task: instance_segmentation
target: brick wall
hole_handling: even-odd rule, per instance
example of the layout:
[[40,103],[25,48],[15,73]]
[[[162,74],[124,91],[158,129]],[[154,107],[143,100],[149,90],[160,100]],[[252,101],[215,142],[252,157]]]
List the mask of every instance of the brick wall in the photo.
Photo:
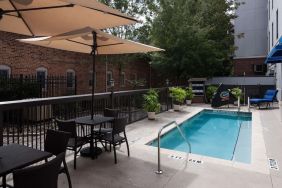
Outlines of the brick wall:
[[[91,88],[89,85],[89,79],[91,79],[92,61],[90,55],[65,51],[31,45],[21,43],[15,40],[21,38],[28,38],[25,36],[0,31],[0,65],[8,65],[11,69],[11,74],[35,74],[37,68],[42,67],[46,68],[48,72],[48,75],[66,75],[66,71],[70,69],[74,70],[77,77],[77,93],[80,94],[91,93]],[[133,79],[135,74],[137,75],[137,79],[146,79],[147,83],[146,87],[148,86],[149,76],[149,66],[147,62],[137,62],[127,63],[122,71],[125,72],[125,79]],[[105,63],[97,61],[96,66],[96,78],[97,76],[96,89],[97,92],[104,92],[106,89],[106,67]],[[122,90],[135,89],[127,81],[125,87],[119,86],[120,74],[120,70],[118,64],[109,63],[107,70],[113,72],[113,77],[115,81],[115,90]],[[152,78],[154,81],[154,72]]]
[[245,71],[246,76],[264,75],[265,75],[266,69],[266,67],[264,67],[264,71],[262,73],[254,72],[254,65],[263,65],[265,60],[265,58],[241,58],[239,59],[235,59],[233,60],[234,70],[233,75],[236,76],[243,76]]

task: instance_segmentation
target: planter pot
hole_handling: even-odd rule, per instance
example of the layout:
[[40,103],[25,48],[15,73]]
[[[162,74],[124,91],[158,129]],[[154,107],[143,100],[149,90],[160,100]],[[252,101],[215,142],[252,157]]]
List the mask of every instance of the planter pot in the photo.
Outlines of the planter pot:
[[147,112],[148,118],[150,120],[155,120],[156,118],[156,113],[154,112]]
[[186,105],[191,105],[192,104],[192,100],[186,100]]
[[181,109],[181,105],[179,105],[173,104],[173,107],[174,111],[180,111]]

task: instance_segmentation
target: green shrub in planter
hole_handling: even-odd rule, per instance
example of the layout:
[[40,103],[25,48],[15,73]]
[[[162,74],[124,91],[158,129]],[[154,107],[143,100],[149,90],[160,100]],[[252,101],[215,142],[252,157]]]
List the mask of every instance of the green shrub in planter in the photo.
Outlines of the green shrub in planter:
[[143,107],[145,111],[150,112],[159,112],[160,110],[160,106],[161,106],[159,102],[159,97],[157,91],[153,89],[151,89],[147,92],[148,93],[143,95],[144,101]]
[[235,98],[236,96],[237,101],[238,99],[238,98],[242,96],[242,90],[240,88],[236,87],[237,88],[233,88],[231,89],[231,93]]
[[183,104],[183,103],[186,98],[186,91],[184,89],[177,87],[173,87],[169,89],[170,93],[171,98],[172,97],[174,104],[179,105]]
[[187,87],[189,88],[186,88],[186,99],[188,100],[192,100],[194,97],[193,91],[191,87]]
[[219,87],[214,86],[210,85],[212,86],[208,86],[206,92],[206,97],[209,103],[210,102],[211,102],[212,97],[213,97],[216,92],[218,88]]

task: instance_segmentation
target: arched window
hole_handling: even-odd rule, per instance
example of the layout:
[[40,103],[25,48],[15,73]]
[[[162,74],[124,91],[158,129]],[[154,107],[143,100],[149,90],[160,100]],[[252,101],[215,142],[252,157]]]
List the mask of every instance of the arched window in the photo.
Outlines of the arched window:
[[110,82],[113,78],[113,72],[111,71],[107,71],[107,87],[110,87],[111,86],[111,82]]
[[[89,71],[89,87],[92,88],[93,83],[93,79],[92,76],[93,78],[92,72],[94,71]],[[94,79],[95,88],[96,88],[96,84],[97,84],[96,80],[96,76],[97,72],[95,72]]]
[[75,71],[72,69],[68,69],[66,73],[67,88],[74,88],[75,86]]
[[46,84],[48,83],[46,82],[48,73],[47,69],[43,67],[40,67],[36,69],[36,76],[37,80],[40,84],[42,89],[44,89],[48,86]]
[[0,65],[0,78],[4,78],[5,79],[10,77],[11,72],[11,68],[9,66],[5,65]]
[[120,80],[120,84],[123,88],[125,85],[125,72],[123,72],[122,71]]

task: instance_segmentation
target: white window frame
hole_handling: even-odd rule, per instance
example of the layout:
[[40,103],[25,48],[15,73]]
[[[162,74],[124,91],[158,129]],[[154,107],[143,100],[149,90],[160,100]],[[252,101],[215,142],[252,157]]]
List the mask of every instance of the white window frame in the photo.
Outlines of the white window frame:
[[5,65],[0,65],[0,70],[3,70],[8,72],[8,78],[10,78],[11,72],[11,68],[9,66]]
[[[66,82],[67,88],[73,88],[75,87],[75,80],[76,72],[72,69],[68,69],[66,72]],[[68,73],[72,73],[73,75],[72,82],[72,86],[70,87],[68,85]]]

